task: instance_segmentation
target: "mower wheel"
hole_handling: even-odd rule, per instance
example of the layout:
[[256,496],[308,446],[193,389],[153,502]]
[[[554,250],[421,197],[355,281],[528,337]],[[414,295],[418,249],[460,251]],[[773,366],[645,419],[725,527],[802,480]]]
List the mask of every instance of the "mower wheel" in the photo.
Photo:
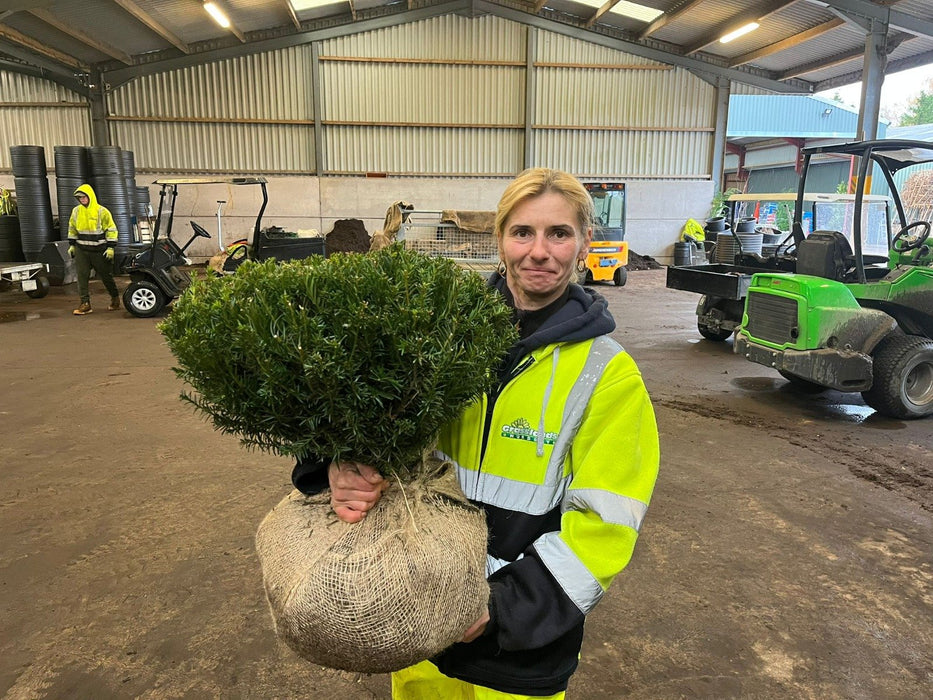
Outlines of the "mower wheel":
[[157,285],[146,280],[141,280],[130,284],[124,292],[122,297],[124,306],[132,315],[142,318],[155,316],[164,308],[166,300],[164,295]]
[[627,271],[625,267],[620,267],[615,270],[613,277],[613,281],[616,286],[625,286],[627,279]]
[[718,342],[723,342],[732,336],[732,331],[727,331],[720,329],[713,329],[698,323],[698,331],[707,340]]
[[865,402],[881,414],[900,419],[913,419],[933,415],[933,340],[925,337],[913,335],[892,334],[883,339],[872,354],[873,362],[873,382],[871,388],[861,393]]
[[778,370],[779,374],[790,383],[791,387],[798,392],[810,394],[816,394],[825,391],[827,387],[821,385],[792,374],[783,370]]
[[51,286],[48,278],[43,275],[37,275],[34,279],[37,284],[36,289],[26,291],[27,296],[37,299],[45,297],[49,292]]

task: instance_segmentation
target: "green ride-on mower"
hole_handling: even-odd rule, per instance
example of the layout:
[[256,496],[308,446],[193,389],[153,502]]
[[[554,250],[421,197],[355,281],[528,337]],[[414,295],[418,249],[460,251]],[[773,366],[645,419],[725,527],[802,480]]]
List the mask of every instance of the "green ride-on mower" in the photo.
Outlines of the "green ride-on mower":
[[926,197],[903,201],[895,178],[907,168],[933,162],[933,143],[903,140],[873,140],[806,148],[798,193],[798,210],[813,155],[859,158],[854,212],[862,212],[862,194],[879,175],[890,189],[896,209],[898,232],[888,227],[887,256],[869,254],[880,242],[863,239],[864,222],[853,214],[854,250],[841,232],[832,230],[815,231],[805,238],[799,220],[793,222],[797,253],[796,273],[755,273],[748,290],[742,322],[735,335],[734,350],[749,360],[773,368],[803,391],[834,390],[861,393],[867,405],[883,415],[904,420],[933,415],[933,236],[931,232],[931,204]]

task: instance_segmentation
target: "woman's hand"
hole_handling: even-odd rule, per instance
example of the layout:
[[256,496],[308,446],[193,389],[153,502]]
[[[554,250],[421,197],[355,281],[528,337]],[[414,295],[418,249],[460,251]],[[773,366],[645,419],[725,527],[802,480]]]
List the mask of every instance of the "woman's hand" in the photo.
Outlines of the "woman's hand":
[[469,643],[481,636],[490,620],[490,616],[488,608],[483,614],[464,634],[461,640],[464,643]]
[[373,467],[353,462],[330,463],[328,474],[331,491],[331,505],[338,518],[349,523],[357,523],[365,517],[367,512],[373,508],[389,484]]

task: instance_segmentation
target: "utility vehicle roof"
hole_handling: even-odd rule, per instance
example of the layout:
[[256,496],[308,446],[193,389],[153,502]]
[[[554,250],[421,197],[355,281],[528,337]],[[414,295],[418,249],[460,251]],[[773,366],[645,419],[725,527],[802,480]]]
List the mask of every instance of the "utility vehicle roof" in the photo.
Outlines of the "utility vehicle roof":
[[802,149],[802,153],[806,155],[817,154],[833,154],[855,156],[863,156],[870,153],[874,159],[881,161],[892,173],[909,166],[933,161],[933,142],[898,139],[875,140],[851,142],[809,147]]
[[[796,192],[784,192],[780,193],[759,193],[737,194],[729,196],[727,202],[745,202],[749,201],[762,202],[773,201],[777,202],[786,201],[791,202],[796,201]],[[806,193],[803,201],[826,202],[852,202],[855,198],[855,194],[833,193]],[[862,198],[866,201],[889,201],[890,197],[883,195],[866,195]]]
[[215,184],[249,185],[262,184],[267,182],[265,177],[232,177],[230,178],[185,178],[163,179],[156,180],[153,184],[162,185],[186,185]]

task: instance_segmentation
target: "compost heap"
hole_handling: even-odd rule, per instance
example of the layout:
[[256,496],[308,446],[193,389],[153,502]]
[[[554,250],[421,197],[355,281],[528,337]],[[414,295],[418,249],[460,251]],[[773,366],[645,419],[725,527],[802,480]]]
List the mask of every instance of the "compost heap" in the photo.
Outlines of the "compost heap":
[[391,484],[361,524],[339,521],[329,506],[329,491],[310,498],[292,491],[265,517],[255,537],[266,592],[278,636],[303,658],[331,668],[370,673],[394,671],[433,656],[455,642],[484,612],[489,595],[485,577],[486,528],[483,513],[469,504],[458,488],[453,467],[430,450],[439,429],[493,384],[496,366],[516,337],[508,309],[479,276],[443,259],[435,259],[394,245],[377,252],[314,257],[281,265],[247,262],[233,276],[197,278],[160,327],[179,363],[175,372],[195,390],[184,395],[222,431],[237,435],[246,446],[322,462],[352,461],[373,465]]

